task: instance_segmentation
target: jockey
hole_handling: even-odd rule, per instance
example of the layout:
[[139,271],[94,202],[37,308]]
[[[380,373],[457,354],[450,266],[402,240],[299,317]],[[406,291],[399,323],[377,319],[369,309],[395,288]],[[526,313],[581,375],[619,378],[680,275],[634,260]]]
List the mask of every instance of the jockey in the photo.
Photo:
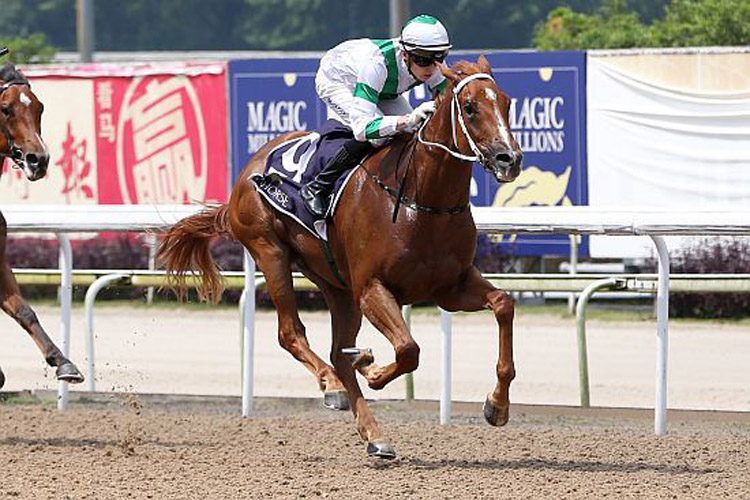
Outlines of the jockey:
[[402,30],[400,38],[383,40],[359,39],[346,41],[329,50],[322,58],[316,77],[316,91],[327,106],[329,118],[333,118],[350,127],[354,134],[324,167],[313,180],[302,186],[300,193],[308,210],[319,219],[325,216],[330,195],[336,180],[342,172],[361,161],[376,147],[383,145],[389,137],[401,132],[413,133],[435,108],[435,101],[428,101],[413,109],[402,94],[419,84],[426,83],[433,94],[443,91],[447,83],[436,63],[442,63],[451,47],[446,29],[436,18],[428,15],[419,15],[408,22]]

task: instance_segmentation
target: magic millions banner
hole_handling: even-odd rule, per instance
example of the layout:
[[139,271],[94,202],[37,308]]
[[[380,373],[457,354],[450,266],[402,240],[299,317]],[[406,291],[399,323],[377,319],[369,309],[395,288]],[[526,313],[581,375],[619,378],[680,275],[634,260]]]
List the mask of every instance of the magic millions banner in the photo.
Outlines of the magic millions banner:
[[[485,54],[491,64],[493,74],[500,88],[512,97],[510,117],[512,131],[524,153],[524,169],[516,182],[500,185],[479,167],[475,164],[470,201],[476,206],[525,206],[584,205],[588,204],[586,160],[585,52],[538,53],[526,52],[490,52]],[[233,61],[229,63],[232,177],[236,179],[245,164],[262,145],[277,136],[296,130],[315,130],[327,119],[325,106],[316,95],[314,81],[319,62],[318,58],[279,58]],[[542,235],[537,236],[505,235],[502,240],[507,252],[519,255],[566,255],[570,252],[568,236]],[[409,99],[414,106],[429,97],[422,85],[410,91]],[[475,61],[480,53],[463,53],[449,57],[448,65],[462,59]],[[587,241],[580,250],[587,253]]]
[[228,191],[226,64],[177,64],[121,65],[35,66],[22,69],[31,82],[33,90],[45,106],[42,122],[42,134],[51,156],[47,177],[33,183],[28,182],[20,171],[6,161],[0,181],[4,203],[88,204],[174,204],[226,200]]

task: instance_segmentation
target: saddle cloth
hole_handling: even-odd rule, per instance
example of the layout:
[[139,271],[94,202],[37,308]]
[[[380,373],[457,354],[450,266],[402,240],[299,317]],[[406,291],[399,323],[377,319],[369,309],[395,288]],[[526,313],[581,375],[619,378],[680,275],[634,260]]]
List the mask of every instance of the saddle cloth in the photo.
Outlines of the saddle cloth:
[[[350,128],[335,120],[327,120],[319,130],[279,144],[268,154],[264,174],[252,174],[250,178],[256,186],[259,193],[277,210],[294,219],[309,231],[318,237],[327,240],[325,220],[315,220],[305,207],[299,192],[300,187],[314,177],[353,135]],[[333,216],[342,191],[359,164],[346,171],[337,179],[325,219]]]

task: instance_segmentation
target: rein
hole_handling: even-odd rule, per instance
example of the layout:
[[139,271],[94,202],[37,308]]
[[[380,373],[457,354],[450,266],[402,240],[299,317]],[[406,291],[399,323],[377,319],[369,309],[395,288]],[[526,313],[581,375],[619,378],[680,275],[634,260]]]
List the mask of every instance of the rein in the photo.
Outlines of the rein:
[[[0,150],[0,159],[9,158],[13,161],[16,167],[20,168],[23,155],[23,151],[15,145],[13,138],[6,126],[4,126],[0,121],[0,132],[2,132],[6,139],[7,147],[9,153],[1,152]],[[0,87],[0,95],[11,86],[16,85],[26,85],[31,87],[30,83],[26,80],[20,79],[12,80],[7,82]]]
[[453,146],[458,150],[456,124],[456,118],[474,156],[466,155],[458,151],[453,150],[443,144],[424,140],[423,135],[423,131],[429,120],[425,120],[419,130],[417,136],[420,143],[429,146],[434,146],[444,150],[454,157],[464,161],[475,162],[482,162],[484,157],[469,133],[465,123],[458,98],[461,91],[467,84],[475,80],[482,79],[495,80],[491,75],[484,73],[477,73],[468,76],[462,80],[452,89],[451,106],[451,129],[453,141]]
[[[410,156],[402,178],[399,183],[399,189],[395,190],[383,182],[377,175],[373,173],[363,165],[362,167],[365,171],[375,183],[379,187],[396,200],[393,213],[392,222],[396,222],[399,208],[402,204],[408,208],[420,212],[432,215],[452,215],[459,214],[468,209],[469,203],[463,205],[447,208],[438,208],[426,206],[420,204],[403,194],[408,175],[413,159],[416,146],[412,147]],[[402,151],[399,155],[396,166],[396,173],[401,162],[401,155],[409,144],[408,142]]]
[[[454,157],[464,161],[475,162],[482,162],[485,158],[469,133],[462,114],[458,97],[462,89],[469,83],[475,80],[484,79],[495,80],[491,75],[484,73],[477,73],[468,76],[462,80],[452,89],[451,106],[451,129],[454,147],[458,148],[456,126],[456,115],[460,127],[474,155],[470,156],[451,149],[443,144],[423,140],[423,131],[432,115],[422,123],[417,135],[418,142],[427,146],[435,146],[444,150]],[[397,191],[385,184],[379,177],[363,166],[363,168],[375,183],[388,194],[396,200],[392,221],[396,223],[399,206],[402,204],[413,210],[433,215],[454,215],[462,213],[469,207],[469,203],[455,207],[445,208],[437,208],[421,205],[403,194],[409,170],[414,156],[416,146],[412,148],[410,157]],[[397,161],[396,172],[397,172],[403,150]]]

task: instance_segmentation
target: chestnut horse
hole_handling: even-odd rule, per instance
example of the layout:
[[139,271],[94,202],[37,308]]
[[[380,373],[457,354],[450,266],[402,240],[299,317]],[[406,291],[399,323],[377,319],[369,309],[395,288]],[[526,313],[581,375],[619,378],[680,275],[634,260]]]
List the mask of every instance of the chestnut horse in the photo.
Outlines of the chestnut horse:
[[[188,268],[202,272],[201,297],[216,300],[221,292],[221,278],[208,250],[210,239],[220,233],[234,237],[247,248],[266,277],[267,287],[277,310],[279,343],[312,372],[325,396],[326,405],[339,409],[352,408],[359,434],[367,443],[367,454],[390,459],[396,454],[378,425],[359,388],[354,370],[360,371],[372,389],[380,389],[400,375],[414,371],[418,366],[420,350],[401,316],[401,305],[431,300],[447,311],[475,311],[486,308],[493,312],[499,325],[499,355],[496,387],[486,398],[484,414],[490,425],[505,425],[509,416],[509,386],[515,375],[512,348],[513,299],[484,279],[473,265],[476,243],[476,230],[469,207],[472,161],[477,161],[500,182],[512,182],[520,173],[522,153],[510,132],[508,118],[510,99],[495,84],[488,61],[482,55],[476,63],[460,62],[452,68],[439,67],[449,82],[444,94],[437,97],[437,111],[415,136],[403,135],[368,158],[349,180],[327,233],[335,267],[329,264],[318,240],[292,219],[273,210],[256,191],[249,175],[263,171],[267,154],[276,145],[301,133],[286,134],[263,147],[243,169],[227,204],[205,210],[176,224],[166,234],[158,253],[176,284],[183,291]],[[331,366],[311,351],[297,309],[291,273],[293,263],[320,288],[329,306],[332,323]],[[395,362],[382,367],[375,364],[369,349],[354,349],[363,314],[394,345]]]
[[[43,105],[32,91],[28,80],[11,64],[0,66],[0,169],[7,157],[21,168],[31,182],[45,177],[49,160],[49,154],[45,144],[41,137],[41,119]],[[21,295],[18,284],[6,259],[7,222],[0,212],[0,305],[5,312],[14,319],[29,333],[50,366],[57,367],[56,375],[59,380],[80,384],[84,378],[77,368],[52,341],[40,324],[35,313]],[[5,376],[0,369],[0,387],[4,386]]]

